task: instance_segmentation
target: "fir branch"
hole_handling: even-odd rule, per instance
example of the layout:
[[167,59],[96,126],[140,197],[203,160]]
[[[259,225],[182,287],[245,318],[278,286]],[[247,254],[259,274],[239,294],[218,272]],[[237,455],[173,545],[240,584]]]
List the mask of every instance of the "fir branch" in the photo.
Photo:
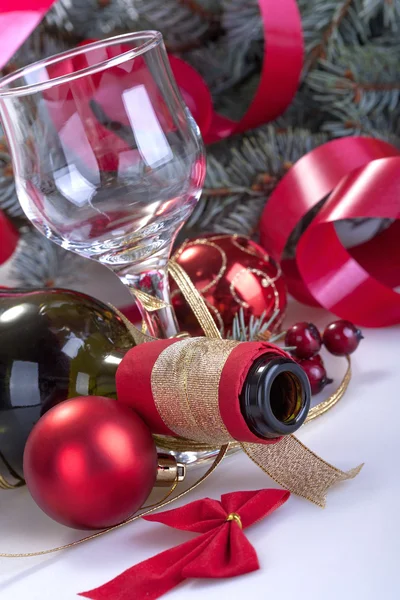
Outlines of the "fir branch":
[[[80,36],[76,31],[75,26],[71,31],[68,28],[64,29],[52,24],[47,24],[44,22],[42,26],[39,26],[39,34],[38,36],[44,46],[45,45],[52,43],[63,45],[65,49],[71,49],[80,43],[85,39],[82,32]],[[24,50],[23,46],[18,54],[24,55]],[[47,53],[43,53],[42,58],[46,57]],[[36,31],[31,35],[33,36],[37,35]],[[28,43],[31,43],[31,38],[28,38]]]
[[252,199],[251,203],[245,204],[238,201],[220,222],[213,225],[212,230],[216,232],[230,234],[239,232],[247,236],[252,237],[256,235],[261,214],[265,205],[266,197],[263,193],[262,197],[257,197]]
[[12,259],[10,271],[10,278],[16,281],[18,286],[30,288],[57,287],[67,287],[81,281],[85,281],[87,277],[86,262],[71,252],[67,251],[47,239],[41,234],[35,231],[29,231],[22,238]]
[[326,114],[322,129],[333,137],[339,137],[357,135],[366,135],[387,141],[400,148],[400,125],[397,112],[396,115],[386,116],[379,114],[370,115],[366,116],[360,115],[359,111],[352,105],[332,109]]
[[383,27],[394,33],[398,32],[400,28],[400,0],[362,0],[362,7],[359,13],[360,20],[370,25],[373,20],[377,21],[378,19],[382,21]]
[[203,191],[203,196],[206,198],[213,198],[218,197],[222,198],[231,196],[235,194],[246,193],[250,193],[250,189],[243,187],[238,187],[234,186],[232,187],[226,187],[211,189],[205,188]]
[[[210,8],[204,6],[197,0],[178,0],[178,2],[184,6],[188,7],[193,14],[197,14],[202,19],[210,21],[212,23],[219,22],[219,11],[217,6],[217,11],[215,10],[211,11]],[[213,4],[216,4],[215,0],[213,0]]]
[[197,9],[193,10],[192,2],[177,0],[136,0],[136,6],[139,16],[148,21],[151,27],[162,31],[165,37],[168,48],[172,51],[184,51],[202,44],[208,34],[214,33],[214,27],[216,23],[218,27],[219,20],[216,13],[215,19],[211,18],[212,12],[207,10],[200,10],[200,5],[196,2]]
[[[245,111],[238,106],[243,104],[243,102],[247,105],[254,95],[254,91],[258,83],[259,75],[255,84],[251,84],[253,89],[249,89],[247,85],[242,86],[244,80],[251,76],[255,71],[255,66],[242,61],[243,49],[238,46],[229,46],[224,38],[215,43],[211,42],[196,49],[186,52],[183,56],[202,76],[205,80],[210,88],[217,109],[221,111],[221,104],[230,105],[235,107],[236,114],[240,110],[240,117]],[[223,99],[223,94],[226,94],[226,99]]]
[[[368,44],[369,45],[350,48],[344,48],[334,61],[320,61],[320,66],[310,74],[307,80],[307,84],[313,93],[314,101],[323,106],[328,121],[322,125],[322,129],[338,135],[341,130],[347,135],[355,130],[370,134],[375,131],[377,118],[386,130],[390,122],[394,125],[393,132],[398,129],[396,123],[400,116],[400,82],[398,66],[400,55],[400,51],[388,51],[386,47]],[[336,118],[339,122],[337,127],[331,127]],[[382,118],[387,118],[387,125],[382,124]],[[354,122],[359,124],[354,128]]]
[[260,73],[258,68],[253,64],[247,62],[243,63],[237,58],[240,53],[239,49],[237,54],[232,53],[232,58],[234,67],[230,73],[231,77],[227,77],[225,81],[220,83],[214,96],[214,104],[217,111],[227,117],[235,121],[239,121],[248,109],[256,93],[260,80]]
[[274,124],[280,129],[297,128],[308,129],[314,132],[318,132],[323,121],[321,111],[321,105],[314,101],[312,92],[304,82],[300,87],[291,103],[285,112],[275,120]]
[[232,329],[227,333],[227,339],[230,339],[240,341],[254,341],[267,334],[268,342],[269,340],[272,344],[282,337],[282,334],[268,334],[274,323],[278,319],[281,311],[277,310],[269,317],[267,317],[265,310],[260,317],[256,317],[253,315],[246,321],[243,308],[239,308],[241,309],[235,314],[232,325]]
[[258,129],[224,141],[211,147],[208,154],[208,167],[204,193],[188,223],[188,227],[201,231],[213,231],[248,235],[252,233],[258,222],[265,202],[277,183],[291,165],[307,152],[328,139],[322,134],[312,135],[308,130],[296,129],[281,130],[275,126],[265,126]]
[[327,52],[327,46],[333,34],[340,26],[340,25],[346,16],[350,8],[350,6],[353,0],[344,0],[341,6],[334,12],[331,20],[323,32],[321,40],[318,45],[314,47],[309,58],[309,67],[311,70],[319,59],[325,57]]
[[343,0],[339,2],[332,0],[324,2],[317,0],[302,0],[300,6],[307,56],[304,68],[304,76],[316,66],[320,59],[331,59],[339,48],[343,47],[346,43],[355,44],[362,42],[366,42],[368,34],[368,27],[360,21],[358,14],[360,10],[360,0]]
[[74,4],[73,0],[56,0],[46,14],[42,22],[44,29],[51,28],[62,30],[72,31],[74,27],[73,23],[70,18],[70,14],[74,12]]
[[258,0],[248,0],[244,3],[243,0],[223,0],[223,10],[222,23],[226,33],[228,42],[234,45],[244,46],[248,49],[252,46],[256,55],[262,53],[264,44],[264,30]]
[[222,0],[222,6],[221,25],[225,35],[219,37],[216,43],[208,43],[190,52],[185,53],[184,58],[200,72],[209,85],[213,97],[216,110],[226,116],[234,120],[239,120],[244,114],[253,98],[259,82],[264,43],[263,29],[257,0],[250,0],[244,4],[241,0]]
[[43,22],[43,30],[51,37],[62,39],[71,47],[84,39],[93,38],[102,38],[121,33],[149,28],[148,23],[145,19],[141,19],[134,0],[111,0],[107,1],[101,0],[58,0],[46,15]]
[[[12,166],[7,143],[4,137],[0,137],[0,210],[4,212],[11,218],[18,218],[23,216],[23,212],[17,197],[16,193]],[[0,127],[0,135],[3,133]]]
[[81,39],[78,40],[69,33],[65,33],[57,30],[54,34],[48,33],[45,29],[42,22],[32,33],[13,56],[7,64],[2,68],[2,75],[6,75],[22,67],[42,59],[64,51],[78,43]]

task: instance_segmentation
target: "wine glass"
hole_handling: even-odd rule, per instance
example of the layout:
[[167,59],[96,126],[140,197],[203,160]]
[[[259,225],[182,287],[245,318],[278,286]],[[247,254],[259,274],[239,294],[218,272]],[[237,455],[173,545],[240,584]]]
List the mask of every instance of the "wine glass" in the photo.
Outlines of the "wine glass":
[[170,301],[167,265],[173,241],[199,199],[205,175],[205,155],[199,129],[183,101],[172,73],[161,34],[156,31],[142,31],[82,45],[74,49],[27,66],[0,80],[0,114],[11,150],[18,197],[29,220],[48,238],[66,249],[98,261],[113,270],[133,294],[149,333],[157,337],[171,337],[179,331]]

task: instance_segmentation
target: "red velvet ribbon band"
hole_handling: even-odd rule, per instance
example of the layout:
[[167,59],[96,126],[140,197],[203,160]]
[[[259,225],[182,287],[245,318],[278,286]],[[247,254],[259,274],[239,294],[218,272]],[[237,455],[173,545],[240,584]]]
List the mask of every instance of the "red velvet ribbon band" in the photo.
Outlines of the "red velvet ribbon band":
[[[400,209],[400,152],[387,142],[364,137],[349,137],[328,142],[305,155],[291,168],[274,190],[263,213],[260,227],[261,243],[279,262],[292,231],[312,208],[329,195],[325,204],[301,237],[297,247],[295,261],[282,261],[290,293],[302,302],[322,306],[339,316],[367,327],[379,327],[400,323],[400,296],[393,288],[400,286],[400,245],[398,241]],[[396,221],[375,239],[351,249],[345,249],[336,232],[335,224],[341,220],[359,218],[388,218]]]
[[281,506],[289,497],[289,491],[275,489],[230,493],[222,496],[220,502],[208,498],[193,502],[180,508],[145,517],[146,520],[165,524],[176,529],[203,534],[194,539],[159,554],[127,570],[113,580],[98,588],[79,595],[94,600],[127,600],[140,599],[155,600],[188,578],[225,578],[241,575],[259,569],[257,554],[242,530],[260,520]]
[[151,373],[154,365],[160,353],[171,345],[177,341],[169,339],[140,345],[133,348],[126,354],[118,368],[116,376],[116,384],[118,400],[134,409],[147,425],[154,434],[171,435],[175,435],[165,424],[162,420],[158,412],[153,399],[153,395],[151,387]]

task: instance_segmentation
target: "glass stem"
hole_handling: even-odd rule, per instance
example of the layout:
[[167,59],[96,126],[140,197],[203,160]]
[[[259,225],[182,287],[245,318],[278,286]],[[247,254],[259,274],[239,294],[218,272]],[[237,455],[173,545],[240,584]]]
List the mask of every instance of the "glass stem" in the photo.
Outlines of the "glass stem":
[[158,338],[168,338],[173,337],[179,332],[179,328],[171,302],[168,273],[168,256],[162,256],[154,257],[137,265],[130,265],[120,270],[115,271],[123,283],[127,286],[134,297],[142,318],[147,328],[147,333]]

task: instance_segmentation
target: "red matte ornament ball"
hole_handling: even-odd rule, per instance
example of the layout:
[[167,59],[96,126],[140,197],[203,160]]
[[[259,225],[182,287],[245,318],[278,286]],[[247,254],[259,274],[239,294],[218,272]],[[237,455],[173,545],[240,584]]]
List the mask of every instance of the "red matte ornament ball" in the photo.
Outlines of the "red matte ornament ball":
[[[245,236],[222,234],[212,234],[195,239],[186,241],[177,251],[174,258],[187,274],[203,298],[222,335],[226,337],[232,327],[234,316],[242,309],[247,324],[251,316],[258,318],[264,315],[264,323],[276,314],[268,329],[273,332],[278,329],[284,317],[287,301],[286,285],[279,265],[257,244]],[[204,334],[195,316],[175,283],[171,282],[172,301],[181,330],[195,336]]]
[[137,414],[128,407],[108,398],[91,396],[77,398],[61,403],[50,410],[37,422],[29,437],[24,452],[24,474],[28,488],[34,500],[47,515],[62,524],[79,529],[99,529],[116,525],[129,517],[141,507],[149,495],[155,482],[157,471],[157,451],[150,431]]
[[354,324],[349,321],[343,320],[338,320],[328,325],[324,331],[323,336],[323,342],[327,350],[332,354],[336,356],[345,356],[354,352],[363,338],[362,333]]
[[320,334],[317,328],[314,324],[305,322],[299,322],[288,329],[285,339],[285,346],[295,348],[289,351],[298,358],[305,359],[310,358],[319,352],[321,348],[322,342]]

